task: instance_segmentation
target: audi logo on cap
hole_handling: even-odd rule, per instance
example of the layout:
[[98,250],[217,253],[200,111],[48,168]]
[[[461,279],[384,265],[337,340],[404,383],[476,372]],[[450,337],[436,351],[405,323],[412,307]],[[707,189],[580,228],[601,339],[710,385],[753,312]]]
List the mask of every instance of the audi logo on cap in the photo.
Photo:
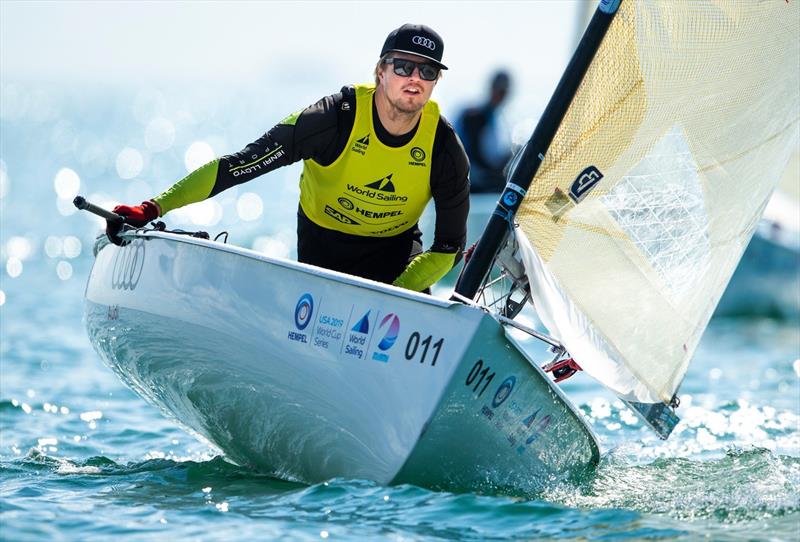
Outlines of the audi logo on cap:
[[412,39],[412,43],[425,47],[431,50],[431,51],[435,50],[436,46],[435,42],[428,38],[421,36],[416,35]]

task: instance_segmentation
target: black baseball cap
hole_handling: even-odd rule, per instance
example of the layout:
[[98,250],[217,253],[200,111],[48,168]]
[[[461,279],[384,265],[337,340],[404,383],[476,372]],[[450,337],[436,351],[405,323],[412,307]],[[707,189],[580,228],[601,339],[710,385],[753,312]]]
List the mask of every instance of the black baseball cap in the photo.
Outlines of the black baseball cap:
[[441,61],[443,54],[444,45],[441,36],[427,25],[405,24],[399,28],[394,30],[388,35],[381,51],[381,58],[388,52],[393,51],[414,54],[432,60],[442,69],[448,69]]

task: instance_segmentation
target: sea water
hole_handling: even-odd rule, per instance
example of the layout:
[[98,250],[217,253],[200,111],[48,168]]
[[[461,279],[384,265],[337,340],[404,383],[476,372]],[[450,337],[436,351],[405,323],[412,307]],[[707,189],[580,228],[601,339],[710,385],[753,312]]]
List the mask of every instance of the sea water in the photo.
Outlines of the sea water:
[[[102,224],[71,207],[71,197],[80,192],[100,204],[135,203],[154,194],[214,153],[236,151],[258,124],[229,104],[225,120],[210,106],[190,109],[155,90],[75,96],[53,103],[26,88],[4,85],[3,147],[0,165],[2,228],[0,283],[0,540],[40,540],[395,540],[797,540],[800,535],[800,331],[797,321],[750,318],[712,320],[680,391],[682,420],[668,441],[660,441],[621,403],[580,372],[562,386],[598,434],[603,456],[595,472],[574,484],[557,485],[533,495],[454,494],[406,485],[387,487],[363,480],[336,479],[310,486],[273,479],[228,463],[212,445],[195,438],[125,387],[101,361],[88,342],[82,322],[82,296],[93,258],[91,245]],[[227,191],[209,204],[169,216],[169,226],[231,232],[231,241],[277,256],[293,257],[297,168]],[[470,219],[473,240],[486,217]]]

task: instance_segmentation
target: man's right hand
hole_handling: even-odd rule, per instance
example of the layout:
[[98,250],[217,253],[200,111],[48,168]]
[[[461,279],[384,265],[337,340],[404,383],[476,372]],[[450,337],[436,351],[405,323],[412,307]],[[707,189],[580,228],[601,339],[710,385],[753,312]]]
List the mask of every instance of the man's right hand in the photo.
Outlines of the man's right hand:
[[[124,223],[129,224],[135,227],[142,227],[159,217],[160,210],[157,204],[150,199],[137,206],[118,205],[112,211],[124,218]],[[106,230],[107,236],[111,242],[117,245],[122,245],[122,239],[118,236],[123,224],[122,222],[114,223],[107,221],[107,226]]]

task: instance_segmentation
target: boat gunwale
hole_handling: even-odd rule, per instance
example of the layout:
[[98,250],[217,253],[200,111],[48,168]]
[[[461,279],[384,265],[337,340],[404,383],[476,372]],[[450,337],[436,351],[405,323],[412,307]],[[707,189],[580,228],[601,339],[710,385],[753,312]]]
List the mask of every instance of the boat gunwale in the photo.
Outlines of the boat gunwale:
[[[349,285],[444,308],[459,306],[485,311],[481,308],[431,295],[416,292],[395,286],[348,274],[288,259],[270,256],[258,252],[244,247],[192,236],[185,233],[175,233],[145,230],[135,230],[119,234],[123,239],[140,238],[149,241],[155,239],[177,242],[194,245],[231,254],[298,271]],[[104,233],[95,240],[95,256],[109,243]]]

